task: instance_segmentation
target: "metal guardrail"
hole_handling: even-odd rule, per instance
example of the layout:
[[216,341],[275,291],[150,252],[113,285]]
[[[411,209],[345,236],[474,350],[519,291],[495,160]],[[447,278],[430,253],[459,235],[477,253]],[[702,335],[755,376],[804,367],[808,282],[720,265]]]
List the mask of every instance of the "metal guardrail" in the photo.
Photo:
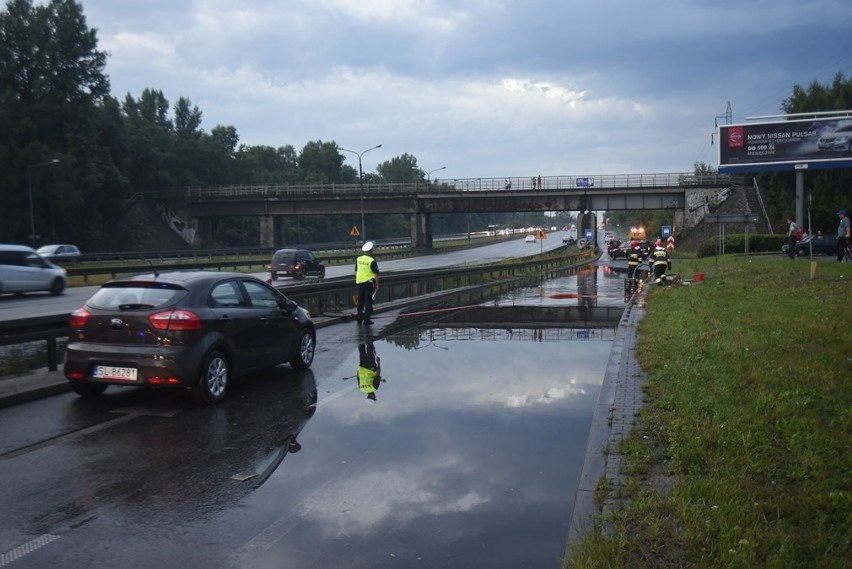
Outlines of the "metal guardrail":
[[[530,260],[508,263],[497,263],[429,270],[420,270],[383,274],[376,303],[391,302],[404,298],[411,298],[434,292],[512,276],[527,272],[532,268],[539,268],[543,272],[578,264],[584,259],[592,259],[589,252],[571,256],[546,256]],[[0,321],[0,347],[38,341],[46,341],[48,365],[50,371],[58,370],[59,351],[57,339],[69,337],[69,313]],[[315,316],[331,312],[341,312],[352,308],[352,297],[357,294],[357,288],[348,276],[325,280],[313,280],[287,287],[286,295],[306,308]]]

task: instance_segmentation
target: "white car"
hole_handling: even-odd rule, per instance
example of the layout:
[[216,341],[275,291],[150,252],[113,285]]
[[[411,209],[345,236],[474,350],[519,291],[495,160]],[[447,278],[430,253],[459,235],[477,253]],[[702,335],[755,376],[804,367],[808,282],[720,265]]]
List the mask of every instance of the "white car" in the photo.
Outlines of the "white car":
[[60,295],[67,286],[67,278],[65,269],[59,267],[41,256],[32,248],[19,245],[0,245],[0,293],[20,293],[36,291],[47,291],[54,295]]
[[846,125],[829,134],[820,137],[818,143],[819,150],[835,151],[848,152],[852,152],[852,125]]
[[50,259],[59,258],[76,257],[81,254],[79,249],[77,246],[68,244],[54,244],[50,245],[45,245],[37,249],[36,252],[43,257]]
[[529,234],[531,235],[527,235],[525,239],[525,243],[535,243],[536,241],[536,239],[535,235]]

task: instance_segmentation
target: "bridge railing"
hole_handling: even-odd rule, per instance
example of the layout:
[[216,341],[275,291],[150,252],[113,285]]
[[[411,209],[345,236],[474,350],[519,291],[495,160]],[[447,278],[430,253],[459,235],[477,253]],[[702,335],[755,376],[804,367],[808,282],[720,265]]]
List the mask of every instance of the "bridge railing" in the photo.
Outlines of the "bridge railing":
[[[396,183],[365,183],[363,187],[364,195],[391,195],[454,192],[558,191],[591,191],[603,189],[631,189],[692,186],[707,187],[731,185],[731,176],[725,173],[680,173],[608,174],[601,175],[491,178],[466,178]],[[267,199],[305,197],[327,197],[361,195],[360,183],[319,183],[315,184],[240,184],[170,188],[141,194],[148,199],[207,199],[250,198]]]

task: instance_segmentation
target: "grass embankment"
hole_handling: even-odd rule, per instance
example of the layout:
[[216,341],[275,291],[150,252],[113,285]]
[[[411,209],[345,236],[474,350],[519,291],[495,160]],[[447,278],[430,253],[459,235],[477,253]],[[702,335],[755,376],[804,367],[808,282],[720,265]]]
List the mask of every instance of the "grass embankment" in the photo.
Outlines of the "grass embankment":
[[632,437],[616,450],[630,457],[626,506],[602,521],[608,531],[587,536],[573,552],[572,567],[851,567],[852,563],[852,317],[852,265],[833,262],[818,262],[816,278],[811,280],[811,263],[805,260],[724,258],[675,262],[675,267],[684,277],[700,271],[707,275],[704,284],[649,290],[646,315],[639,326],[638,358],[648,374],[644,405]]

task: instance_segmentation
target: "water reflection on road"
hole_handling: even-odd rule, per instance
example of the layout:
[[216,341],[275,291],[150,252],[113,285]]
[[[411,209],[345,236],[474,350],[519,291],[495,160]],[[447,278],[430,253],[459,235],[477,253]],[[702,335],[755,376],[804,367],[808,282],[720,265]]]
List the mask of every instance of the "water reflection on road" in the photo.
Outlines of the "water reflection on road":
[[348,356],[320,387],[318,410],[300,438],[304,451],[249,498],[254,509],[267,514],[269,525],[241,549],[240,564],[246,567],[272,567],[286,558],[287,567],[558,567],[564,551],[572,503],[580,475],[589,427],[610,351],[613,334],[624,305],[622,281],[601,267],[522,289],[476,306],[398,316],[420,322],[409,327],[366,330],[352,325]]

